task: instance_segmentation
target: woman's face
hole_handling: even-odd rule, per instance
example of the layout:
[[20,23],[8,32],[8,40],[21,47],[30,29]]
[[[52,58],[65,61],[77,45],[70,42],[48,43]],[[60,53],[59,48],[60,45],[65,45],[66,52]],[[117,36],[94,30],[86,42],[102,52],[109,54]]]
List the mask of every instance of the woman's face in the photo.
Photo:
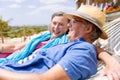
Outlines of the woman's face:
[[52,19],[51,23],[50,30],[52,34],[52,38],[55,38],[60,36],[66,33],[68,29],[67,23],[68,25],[68,20],[62,16],[56,16]]

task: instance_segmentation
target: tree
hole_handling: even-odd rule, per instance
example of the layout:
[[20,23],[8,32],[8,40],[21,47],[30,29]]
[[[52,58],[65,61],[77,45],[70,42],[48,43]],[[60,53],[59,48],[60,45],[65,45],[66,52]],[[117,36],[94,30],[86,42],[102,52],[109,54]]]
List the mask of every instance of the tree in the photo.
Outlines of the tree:
[[[7,21],[2,20],[2,18],[0,18],[0,36],[3,44],[4,43],[4,33],[6,33],[8,29],[11,28],[8,26],[8,22]],[[4,31],[5,31],[5,32]]]
[[30,41],[31,38],[30,37],[33,33],[30,27],[31,26],[24,26],[25,35],[30,38],[29,39]]

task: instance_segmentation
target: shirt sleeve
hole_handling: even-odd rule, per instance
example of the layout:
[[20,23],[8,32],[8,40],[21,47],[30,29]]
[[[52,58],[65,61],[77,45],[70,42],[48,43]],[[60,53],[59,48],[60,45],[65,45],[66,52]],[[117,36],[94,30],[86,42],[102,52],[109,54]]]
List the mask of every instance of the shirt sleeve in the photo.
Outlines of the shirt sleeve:
[[96,52],[94,46],[93,46],[89,44],[80,44],[82,45],[77,44],[75,45],[74,45],[70,48],[68,49],[70,50],[67,50],[65,55],[64,56],[58,63],[64,70],[68,76],[69,76],[71,80],[77,80],[81,79],[79,80],[85,80],[83,79],[89,78],[89,77],[97,72],[97,61]]

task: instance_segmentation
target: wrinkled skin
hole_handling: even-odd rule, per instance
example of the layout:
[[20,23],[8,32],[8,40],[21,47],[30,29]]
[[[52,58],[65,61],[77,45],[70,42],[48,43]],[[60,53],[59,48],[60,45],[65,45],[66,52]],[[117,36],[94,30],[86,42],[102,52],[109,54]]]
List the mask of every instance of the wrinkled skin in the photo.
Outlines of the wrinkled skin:
[[50,32],[52,33],[52,37],[50,38],[55,38],[60,36],[66,33],[68,29],[67,23],[68,25],[68,20],[62,16],[56,16],[52,19],[50,27]]

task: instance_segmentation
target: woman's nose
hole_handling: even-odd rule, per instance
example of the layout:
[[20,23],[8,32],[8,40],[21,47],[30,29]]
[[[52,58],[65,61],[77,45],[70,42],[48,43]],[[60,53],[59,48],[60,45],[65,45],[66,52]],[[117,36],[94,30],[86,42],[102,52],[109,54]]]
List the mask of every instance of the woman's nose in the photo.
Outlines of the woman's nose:
[[57,24],[53,27],[56,29],[58,29],[59,25]]

